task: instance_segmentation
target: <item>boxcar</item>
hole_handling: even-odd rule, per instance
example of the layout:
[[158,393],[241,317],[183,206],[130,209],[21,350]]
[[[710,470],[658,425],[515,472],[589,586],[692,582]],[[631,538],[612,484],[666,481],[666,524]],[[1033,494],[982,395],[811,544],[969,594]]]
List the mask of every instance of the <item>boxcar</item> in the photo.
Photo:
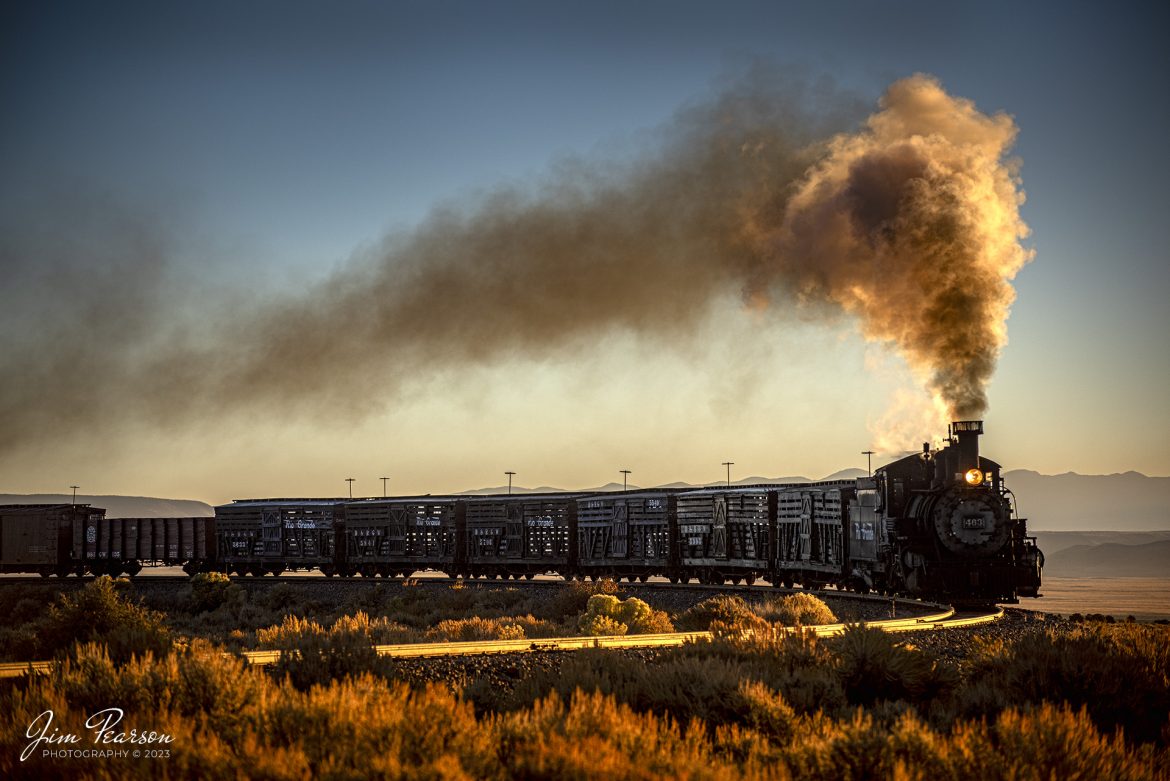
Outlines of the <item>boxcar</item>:
[[677,496],[677,515],[679,558],[687,576],[696,575],[702,583],[721,583],[728,579],[753,583],[757,577],[768,575],[771,571],[772,531],[775,509],[776,491],[767,486],[725,489],[706,489],[682,493]]
[[679,578],[677,548],[673,543],[671,520],[675,511],[675,496],[670,492],[651,491],[591,496],[577,499],[577,573],[587,577],[621,577],[636,578],[643,581],[650,576],[669,576],[675,579]]
[[306,570],[319,568],[328,573],[335,572],[339,564],[334,555],[338,548],[336,537],[340,532],[346,499],[255,499],[237,501],[216,508],[217,568],[231,573],[261,575],[269,573],[277,575],[286,570]]
[[572,494],[471,497],[466,500],[466,571],[471,576],[522,577],[531,578],[544,572],[574,573],[576,566],[573,541],[577,533],[577,495]]
[[21,572],[65,576],[71,573],[84,574],[84,568],[77,563],[75,554],[74,528],[86,528],[91,521],[97,534],[97,526],[104,517],[105,510],[85,504],[0,505],[0,571],[15,573]]
[[345,507],[344,555],[343,574],[360,574],[364,576],[406,576],[418,570],[438,570],[453,577],[461,572],[457,563],[463,561],[460,548],[464,545],[465,502],[455,497],[425,497],[373,499],[349,503]]

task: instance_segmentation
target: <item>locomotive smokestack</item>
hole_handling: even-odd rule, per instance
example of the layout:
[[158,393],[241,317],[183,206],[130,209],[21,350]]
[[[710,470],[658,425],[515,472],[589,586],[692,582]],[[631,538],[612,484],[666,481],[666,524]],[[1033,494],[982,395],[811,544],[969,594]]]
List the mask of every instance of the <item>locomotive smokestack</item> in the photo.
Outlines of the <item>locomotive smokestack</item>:
[[957,421],[951,424],[951,431],[956,443],[958,454],[958,462],[955,470],[961,479],[970,470],[979,470],[979,436],[983,434],[983,422],[979,420],[973,421]]

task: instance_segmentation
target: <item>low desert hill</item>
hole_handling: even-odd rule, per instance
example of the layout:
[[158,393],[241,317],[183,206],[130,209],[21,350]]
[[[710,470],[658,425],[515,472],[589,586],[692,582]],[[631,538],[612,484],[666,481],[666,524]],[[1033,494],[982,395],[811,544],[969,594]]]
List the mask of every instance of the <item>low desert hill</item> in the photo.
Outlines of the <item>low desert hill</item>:
[[1170,530],[1141,532],[1127,531],[1033,531],[1029,529],[1030,533],[1037,537],[1037,543],[1046,556],[1051,556],[1069,548],[1085,546],[1095,546],[1110,543],[1114,543],[1126,546],[1138,546],[1161,541],[1170,541]]
[[1151,577],[1170,578],[1170,538],[1160,541],[1131,545],[1111,542],[1093,545],[1077,545],[1046,556],[1044,575],[1063,577]]
[[[105,509],[107,518],[186,517],[214,516],[214,509],[202,501],[109,495],[92,496],[79,494],[76,498],[77,503]],[[69,504],[74,500],[70,494],[0,494],[0,504]]]

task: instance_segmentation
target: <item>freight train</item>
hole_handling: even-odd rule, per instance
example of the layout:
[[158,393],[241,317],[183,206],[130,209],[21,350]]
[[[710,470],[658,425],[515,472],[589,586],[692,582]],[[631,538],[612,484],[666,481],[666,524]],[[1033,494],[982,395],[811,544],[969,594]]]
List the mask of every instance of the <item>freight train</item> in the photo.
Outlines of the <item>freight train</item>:
[[752,583],[761,578],[777,585],[869,590],[951,601],[1008,602],[1038,596],[1044,557],[1017,516],[998,464],[978,454],[982,421],[953,422],[945,446],[891,462],[866,478],[812,483],[586,493],[424,496],[371,499],[250,499],[215,508],[215,517],[170,519],[106,519],[102,510],[84,505],[0,507],[0,570],[39,574],[136,574],[144,565],[182,565],[189,574],[205,571],[258,575],[316,569],[328,576],[395,577],[427,569],[462,578],[530,578],[548,572],[570,578],[668,578],[671,582]]

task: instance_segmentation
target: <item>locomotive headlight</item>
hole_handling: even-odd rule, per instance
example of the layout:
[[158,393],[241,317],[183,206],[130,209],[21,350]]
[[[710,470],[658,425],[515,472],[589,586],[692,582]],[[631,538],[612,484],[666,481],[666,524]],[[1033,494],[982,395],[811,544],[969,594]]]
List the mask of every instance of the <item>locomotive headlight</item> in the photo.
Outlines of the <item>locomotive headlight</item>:
[[979,469],[970,469],[965,474],[965,481],[972,486],[976,486],[982,483],[984,478],[983,472]]

